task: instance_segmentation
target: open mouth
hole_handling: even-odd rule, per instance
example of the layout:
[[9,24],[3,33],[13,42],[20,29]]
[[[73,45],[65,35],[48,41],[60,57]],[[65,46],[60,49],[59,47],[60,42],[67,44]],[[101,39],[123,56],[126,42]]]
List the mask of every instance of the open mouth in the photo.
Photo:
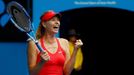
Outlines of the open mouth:
[[58,26],[56,26],[52,28],[56,29],[60,29],[59,28]]

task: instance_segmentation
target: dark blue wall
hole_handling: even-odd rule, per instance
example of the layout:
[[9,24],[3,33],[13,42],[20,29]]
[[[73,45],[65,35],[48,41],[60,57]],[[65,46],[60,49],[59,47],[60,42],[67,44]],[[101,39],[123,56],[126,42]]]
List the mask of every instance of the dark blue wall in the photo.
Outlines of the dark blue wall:
[[0,75],[28,75],[27,62],[27,53],[26,55],[27,51],[26,49],[27,47],[26,43],[19,43],[11,42],[13,43],[8,42],[10,43],[6,42],[0,42]]

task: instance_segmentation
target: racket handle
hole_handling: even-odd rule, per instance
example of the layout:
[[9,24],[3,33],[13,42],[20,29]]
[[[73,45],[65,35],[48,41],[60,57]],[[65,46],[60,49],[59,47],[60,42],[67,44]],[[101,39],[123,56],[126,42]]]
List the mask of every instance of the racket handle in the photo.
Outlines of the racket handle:
[[38,42],[35,43],[38,48],[42,53],[43,50],[41,46],[40,46]]

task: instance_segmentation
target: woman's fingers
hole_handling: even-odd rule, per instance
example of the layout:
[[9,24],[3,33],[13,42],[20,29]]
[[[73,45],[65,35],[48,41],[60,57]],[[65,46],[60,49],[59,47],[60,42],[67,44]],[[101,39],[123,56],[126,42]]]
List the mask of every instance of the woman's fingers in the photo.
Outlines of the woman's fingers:
[[79,46],[82,46],[83,44],[83,43],[80,39],[75,41],[77,42],[75,44]]
[[76,48],[78,48],[82,46],[83,44],[83,42],[79,39],[80,40],[76,40],[75,47]]
[[40,55],[43,60],[46,61],[50,60],[50,57],[46,51],[43,52],[42,51]]

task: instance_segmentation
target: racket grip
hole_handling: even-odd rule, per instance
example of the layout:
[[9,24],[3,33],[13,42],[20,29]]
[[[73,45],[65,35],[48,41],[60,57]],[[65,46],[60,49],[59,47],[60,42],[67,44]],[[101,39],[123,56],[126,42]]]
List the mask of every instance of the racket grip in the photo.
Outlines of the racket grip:
[[41,46],[40,46],[38,42],[35,43],[37,47],[40,51],[41,53],[43,50]]

